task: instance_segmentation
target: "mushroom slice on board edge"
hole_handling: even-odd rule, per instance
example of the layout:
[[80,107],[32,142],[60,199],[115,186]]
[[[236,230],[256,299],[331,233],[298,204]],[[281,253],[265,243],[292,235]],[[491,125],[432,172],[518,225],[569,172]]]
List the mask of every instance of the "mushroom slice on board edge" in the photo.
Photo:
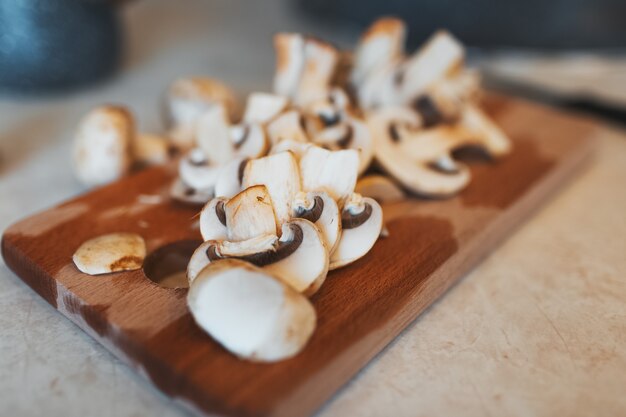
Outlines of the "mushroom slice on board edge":
[[205,242],[196,249],[189,262],[187,273],[188,280],[193,283],[200,271],[208,264],[222,259],[235,258],[249,262],[271,273],[296,290],[308,296],[317,291],[324,281],[328,272],[329,260],[328,251],[320,232],[314,224],[304,219],[292,219],[282,225],[281,238],[271,234],[260,235],[245,241],[234,242],[213,240]]
[[226,259],[211,264],[202,270],[190,287],[187,297],[188,306],[197,324],[227,350],[241,358],[261,362],[272,362],[295,356],[306,344],[316,327],[316,313],[308,299],[282,282],[267,271],[240,260]]
[[73,261],[77,268],[82,272],[91,275],[105,274],[114,272],[140,269],[146,254],[146,248],[144,240],[141,236],[133,233],[113,233],[96,237],[85,242],[77,249],[73,256]]
[[342,224],[342,232],[338,243],[331,255],[330,268],[332,270],[345,266],[357,260],[367,254],[377,240],[381,233],[383,225],[382,207],[373,199],[369,198],[364,198],[358,194],[354,193],[346,203],[341,214]]

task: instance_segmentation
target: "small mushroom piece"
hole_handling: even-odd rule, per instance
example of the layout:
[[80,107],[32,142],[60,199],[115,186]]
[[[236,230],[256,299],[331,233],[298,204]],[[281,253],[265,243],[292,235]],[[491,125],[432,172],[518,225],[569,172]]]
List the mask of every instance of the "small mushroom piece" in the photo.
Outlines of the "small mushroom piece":
[[249,124],[232,126],[230,132],[231,140],[235,150],[235,155],[247,158],[258,158],[266,155],[269,149],[269,140],[268,140],[263,126],[258,123],[251,123]]
[[274,93],[294,99],[304,64],[304,48],[305,40],[300,34],[292,33],[279,33],[274,36],[274,46],[276,53],[276,68],[274,80]]
[[331,151],[315,146],[311,146],[300,159],[299,164],[303,191],[326,191],[332,198],[338,202],[338,206],[342,207],[344,202],[353,192],[357,179],[359,164],[359,156],[357,151],[352,149],[346,150]]
[[144,134],[140,133],[135,135],[131,147],[134,162],[145,166],[156,165],[160,165],[165,163],[170,159],[171,147],[167,139],[161,136],[150,134]]
[[242,157],[238,157],[222,167],[216,181],[215,188],[215,197],[225,197],[230,198],[242,191],[242,180],[245,167],[249,159]]
[[307,193],[301,192],[297,194],[293,204],[293,217],[306,219],[315,224],[320,231],[329,253],[332,253],[338,241],[341,231],[341,219],[339,209],[336,202],[325,192],[311,192]]
[[467,142],[474,143],[486,149],[489,154],[494,157],[499,157],[508,154],[512,147],[511,141],[503,131],[480,109],[475,105],[471,104],[467,104],[462,112],[459,124],[471,133],[471,137],[467,139]]
[[255,92],[249,95],[247,100],[246,109],[243,118],[244,123],[255,123],[264,124],[269,122],[285,110],[289,104],[289,100],[284,96],[266,93]]
[[305,106],[309,103],[325,98],[339,58],[339,52],[330,44],[311,38],[307,38],[304,47],[304,63],[298,85],[294,102],[300,106]]
[[304,129],[304,124],[303,117],[299,111],[295,110],[290,110],[280,115],[266,126],[270,142],[272,147],[285,140],[287,140],[304,143],[308,142],[307,134]]
[[74,141],[73,154],[73,166],[75,175],[84,185],[91,186],[103,185],[118,179],[129,172],[131,161],[131,145],[133,141],[134,129],[133,117],[125,108],[117,106],[104,106],[93,109],[81,121]]
[[206,193],[212,194],[220,169],[218,166],[212,165],[207,161],[203,152],[199,149],[195,148],[179,161],[179,174],[182,181],[191,188],[202,191]]
[[272,362],[286,359],[295,355],[303,349],[315,329],[316,323],[315,309],[306,298],[283,283],[269,272],[239,260],[227,259],[211,264],[203,269],[191,286],[187,298],[188,306],[197,324],[227,350],[241,358],[258,362]]
[[447,31],[440,30],[435,33],[420,50],[406,61],[403,65],[403,81],[401,89],[402,100],[406,105],[422,94],[434,83],[439,80],[451,75],[462,66],[465,52],[463,46]]
[[309,221],[304,219],[293,219],[282,225],[282,233],[280,239],[271,234],[262,235],[243,241],[236,242],[211,240],[203,243],[193,254],[187,267],[187,277],[191,283],[195,280],[199,272],[209,263],[223,259],[232,257],[244,260],[262,268],[276,276],[299,292],[310,295],[317,291],[324,281],[328,272],[329,258],[328,252],[322,236],[317,227]]
[[405,196],[403,190],[397,186],[394,182],[387,177],[382,175],[367,175],[356,182],[355,192],[365,197],[372,198],[381,204],[397,202],[405,199]]
[[224,240],[228,238],[227,219],[226,221],[225,205],[228,201],[228,199],[223,197],[217,197],[210,200],[203,208],[200,213],[199,222],[200,231],[204,241],[213,240]]
[[113,272],[135,270],[141,268],[146,254],[145,242],[141,236],[131,233],[113,233],[96,237],[85,242],[77,249],[73,256],[73,261],[77,268],[82,272],[91,275],[107,274]]
[[196,133],[198,147],[201,149],[209,165],[220,165],[228,163],[233,159],[235,152],[231,135],[231,127],[226,108],[223,105],[217,104],[197,116]]
[[452,126],[443,126],[431,129],[421,130],[415,127],[420,125],[420,118],[414,114],[412,118],[410,110],[390,107],[373,113],[369,116],[368,121],[374,142],[375,157],[380,166],[407,189],[416,194],[434,197],[443,197],[453,195],[468,184],[470,177],[469,170],[464,165],[456,163],[449,158],[450,151],[459,143],[458,139],[463,137],[463,129]]
[[354,85],[362,85],[368,77],[387,63],[392,62],[396,62],[401,59],[403,55],[406,32],[406,28],[404,22],[399,19],[391,17],[377,19],[367,30],[362,36],[356,49],[353,69],[351,75],[351,80]]
[[232,119],[236,118],[238,112],[236,95],[228,86],[214,79],[199,77],[176,79],[169,87],[166,95],[164,107],[167,125],[170,130],[170,135],[175,142],[186,148],[193,146],[195,139],[195,124],[200,115],[210,108],[217,104],[223,105],[227,111],[228,116]]
[[257,159],[250,160],[246,165],[243,176],[242,187],[245,189],[255,185],[265,185],[269,193],[278,224],[282,224],[288,221],[291,216],[291,205],[297,192],[300,191],[300,175],[297,162],[295,156],[290,152],[281,152]]
[[265,185],[256,185],[245,189],[241,192],[232,198],[224,205],[224,209],[228,234],[228,240],[233,241],[241,241],[250,239],[254,237],[266,234],[277,234],[276,220],[272,203],[268,190]]
[[212,198],[213,194],[212,190],[197,190],[187,185],[179,178],[172,183],[169,191],[170,197],[173,200],[180,203],[192,206],[203,206]]
[[336,248],[331,255],[330,266],[330,271],[349,264],[357,260],[367,254],[377,240],[381,233],[383,225],[382,209],[378,203],[373,199],[369,198],[364,198],[355,192],[346,204],[341,214],[342,222],[342,233]]

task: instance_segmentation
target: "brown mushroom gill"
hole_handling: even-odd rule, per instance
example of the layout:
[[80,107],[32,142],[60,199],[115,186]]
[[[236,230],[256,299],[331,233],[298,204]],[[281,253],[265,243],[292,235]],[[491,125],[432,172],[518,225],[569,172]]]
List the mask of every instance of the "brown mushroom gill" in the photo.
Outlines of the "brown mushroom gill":
[[430,96],[426,95],[421,95],[413,102],[412,107],[419,113],[422,118],[423,122],[423,127],[427,128],[444,122],[445,118],[439,109],[434,101]]
[[311,208],[307,209],[303,207],[298,207],[296,210],[295,217],[302,218],[309,221],[314,223],[318,221],[324,209],[324,203],[323,199],[319,196],[315,196],[313,204]]
[[456,165],[453,167],[449,167],[442,164],[441,161],[437,160],[437,161],[428,162],[427,167],[439,173],[447,175],[454,175],[459,173],[460,171]]
[[247,159],[242,160],[239,166],[238,171],[238,180],[240,185],[241,185],[243,178],[245,170],[245,168],[249,160],[249,159],[245,158]]
[[226,221],[226,216],[225,212],[224,203],[223,201],[218,201],[215,207],[215,212],[218,219],[223,226],[227,226]]
[[[303,240],[303,232],[300,226],[293,224],[288,224],[293,234],[292,240],[284,241],[279,240],[273,250],[269,250],[242,256],[237,256],[229,257],[243,260],[260,267],[266,266],[280,261],[292,255],[299,247]],[[206,252],[208,259],[213,262],[224,258],[218,254],[216,245],[211,245],[207,248]]]
[[248,127],[247,125],[243,127],[243,132],[241,138],[234,142],[233,147],[237,150],[241,148],[248,138],[250,130],[249,125]]
[[348,147],[352,140],[353,136],[353,130],[352,126],[348,125],[346,131],[346,133],[337,141],[337,145],[342,148],[344,148]]
[[372,207],[369,203],[364,203],[364,208],[361,212],[357,214],[353,214],[347,209],[342,211],[341,219],[341,223],[342,229],[353,229],[361,226],[371,217],[372,213]]

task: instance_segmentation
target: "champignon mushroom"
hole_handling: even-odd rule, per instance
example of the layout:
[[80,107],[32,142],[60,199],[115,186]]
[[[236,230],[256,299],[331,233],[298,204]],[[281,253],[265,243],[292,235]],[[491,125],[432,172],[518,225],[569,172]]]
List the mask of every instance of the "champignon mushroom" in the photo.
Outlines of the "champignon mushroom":
[[134,163],[139,164],[143,166],[148,165],[158,165],[166,163],[170,158],[172,151],[171,145],[168,142],[167,138],[157,135],[152,134],[138,133],[140,134],[135,134],[131,145],[132,155]]
[[84,185],[91,186],[102,185],[118,179],[129,172],[131,161],[131,145],[134,133],[134,124],[133,117],[127,109],[117,106],[102,106],[92,110],[81,121],[74,141],[73,154],[73,166],[75,175]]
[[316,146],[312,146],[307,149],[300,159],[299,164],[303,191],[326,191],[332,198],[338,202],[338,206],[342,207],[347,198],[352,194],[356,183],[358,172],[359,163],[358,152],[352,149],[348,150],[331,151]]
[[228,199],[223,197],[217,197],[210,200],[203,208],[200,213],[199,223],[200,231],[204,241],[211,240],[224,240],[228,238],[227,219],[226,221],[225,205],[228,201]]
[[277,94],[294,99],[304,65],[304,47],[305,41],[304,37],[299,34],[291,33],[279,33],[274,36],[274,46],[276,53],[276,70],[274,80],[274,90]]
[[206,158],[204,153],[199,149],[195,148],[179,161],[179,175],[183,183],[195,190],[200,191],[206,194],[213,194],[215,182],[220,171],[219,166],[211,165]]
[[381,204],[386,203],[390,203],[400,201],[404,199],[405,195],[402,189],[397,186],[392,180],[385,176],[381,175],[367,175],[356,182],[355,192],[365,197],[369,197],[374,199]]
[[267,131],[270,141],[272,147],[285,140],[287,140],[304,143],[308,142],[307,134],[304,129],[304,118],[298,110],[290,110],[280,115],[267,125]]
[[257,92],[249,95],[247,100],[246,109],[243,118],[244,123],[255,123],[264,124],[269,122],[274,118],[285,110],[289,104],[289,100],[284,96],[266,93],[261,93]]
[[212,107],[217,104],[223,105],[231,119],[236,118],[238,113],[236,96],[229,87],[218,81],[210,78],[194,77],[175,80],[169,87],[167,91],[164,106],[166,121],[172,140],[183,148],[189,148],[194,145],[195,137],[196,122],[199,116]]
[[209,240],[198,247],[192,256],[188,265],[187,274],[188,279],[193,282],[199,272],[209,263],[226,258],[236,258],[244,260],[262,268],[277,276],[283,281],[299,292],[310,295],[317,291],[324,281],[328,271],[329,258],[328,251],[320,232],[314,224],[304,219],[293,219],[282,224],[282,231],[280,239],[274,234],[263,234],[244,241],[233,242],[225,240]]
[[145,242],[141,236],[131,233],[113,233],[96,237],[85,242],[77,249],[72,258],[75,265],[82,272],[91,275],[95,275],[104,274],[121,271],[134,270],[141,268],[146,254]]
[[342,233],[338,243],[331,255],[330,266],[330,271],[349,264],[357,260],[367,254],[377,240],[381,233],[383,225],[382,209],[378,203],[373,199],[369,198],[364,198],[358,194],[354,193],[344,206],[341,216],[341,221]]
[[277,235],[277,225],[271,198],[265,185],[256,185],[245,189],[230,199],[224,205],[225,221],[226,219],[228,241],[241,241],[250,239],[265,234]]
[[230,162],[221,168],[215,184],[215,197],[224,197],[231,198],[242,190],[242,180],[245,167],[249,159],[244,157],[240,157],[234,159]]
[[213,190],[198,190],[186,185],[180,178],[176,178],[170,187],[169,194],[172,200],[186,205],[195,206],[203,206],[213,197]]
[[293,203],[293,217],[307,219],[316,225],[320,231],[329,253],[333,252],[339,239],[341,232],[341,219],[339,209],[335,200],[330,197],[326,192],[319,191],[315,192],[299,192],[296,196]]
[[214,339],[229,351],[242,358],[254,361],[270,362],[289,358],[301,351],[314,331],[316,320],[315,310],[306,298],[283,283],[268,271],[253,266],[241,260],[226,259],[211,264],[204,268],[190,287],[187,300],[190,311],[196,323]]

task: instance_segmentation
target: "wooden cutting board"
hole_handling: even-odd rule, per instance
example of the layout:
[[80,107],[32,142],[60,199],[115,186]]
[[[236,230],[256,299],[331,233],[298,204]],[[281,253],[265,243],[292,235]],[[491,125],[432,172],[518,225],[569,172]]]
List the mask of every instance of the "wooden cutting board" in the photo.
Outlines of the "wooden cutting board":
[[287,416],[311,414],[422,312],[514,230],[516,226],[583,165],[592,147],[593,123],[540,106],[508,98],[488,96],[487,110],[514,140],[514,152],[502,161],[472,163],[472,184],[457,197],[447,200],[411,200],[384,206],[389,237],[379,240],[368,256],[347,267],[331,273],[320,291],[311,298],[318,314],[318,327],[305,350],[295,358],[274,364],[255,364],[239,360],[227,352],[196,326],[185,305],[186,290],[162,288],[146,278],[143,270],[91,277],[80,273],[72,263],[72,254],[81,243],[94,236],[119,231],[140,233],[146,240],[149,253],[175,241],[200,238],[195,209],[173,204],[166,195],[175,171],[171,168],[154,168],[96,190],[20,222],[7,229],[2,239],[2,253],[8,266],[43,298],[171,398],[200,413],[234,416]]

